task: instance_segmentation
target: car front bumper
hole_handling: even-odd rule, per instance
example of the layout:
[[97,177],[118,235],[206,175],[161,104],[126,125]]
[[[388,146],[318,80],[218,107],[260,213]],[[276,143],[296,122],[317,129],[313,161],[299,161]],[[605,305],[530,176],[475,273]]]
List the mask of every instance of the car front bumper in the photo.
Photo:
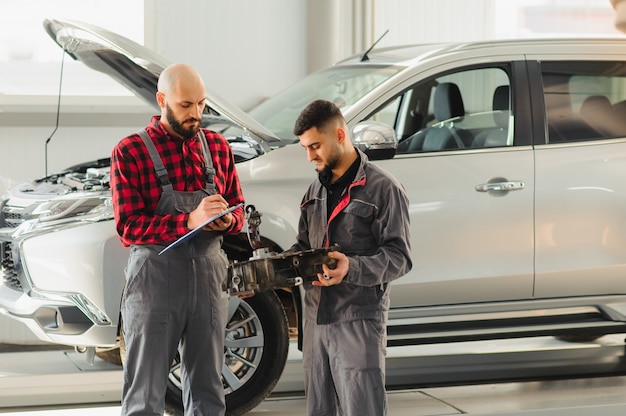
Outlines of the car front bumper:
[[123,248],[114,231],[112,221],[103,221],[58,229],[53,232],[44,232],[12,239],[2,238],[2,283],[0,287],[0,313],[26,325],[37,338],[43,341],[75,346],[111,346],[115,344],[118,328],[119,306],[124,280],[123,270],[127,260],[127,249]]
[[117,323],[106,325],[97,325],[85,315],[76,304],[42,297],[32,297],[25,293],[0,284],[0,313],[12,319],[22,323],[40,340],[59,344],[75,346],[115,346],[117,331]]

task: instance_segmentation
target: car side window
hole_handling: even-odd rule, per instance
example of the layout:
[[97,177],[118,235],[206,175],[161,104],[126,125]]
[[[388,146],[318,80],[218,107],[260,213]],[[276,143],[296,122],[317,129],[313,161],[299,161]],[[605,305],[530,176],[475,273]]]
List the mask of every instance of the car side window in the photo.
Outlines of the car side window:
[[626,137],[626,65],[622,62],[568,61],[566,62],[542,62],[541,67],[547,123],[548,143],[572,142]]
[[392,100],[379,111],[378,111],[367,120],[374,121],[384,123],[390,126],[394,126],[397,115],[400,113],[400,105],[401,107],[403,96],[398,96]]
[[399,138],[398,153],[413,153],[509,146],[513,146],[513,113],[511,109],[511,92],[509,75],[501,68],[489,67],[465,70],[447,74],[421,82],[396,97],[368,119],[377,121],[384,119],[387,124],[393,125]]

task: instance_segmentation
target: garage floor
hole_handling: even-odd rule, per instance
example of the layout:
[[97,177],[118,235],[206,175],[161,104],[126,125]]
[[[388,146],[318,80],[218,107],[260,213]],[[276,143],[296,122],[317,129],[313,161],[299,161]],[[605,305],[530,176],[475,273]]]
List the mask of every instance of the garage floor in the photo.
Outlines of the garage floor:
[[[481,415],[520,416],[574,416],[583,415],[606,416],[626,415],[626,376],[619,376],[513,383],[489,384],[470,386],[429,388],[389,391],[389,416]],[[121,370],[116,366],[97,359],[93,365],[86,363],[84,354],[78,354],[70,350],[6,352],[0,354],[0,413],[4,416],[116,416],[120,414]],[[272,396],[255,409],[250,415],[297,416],[305,415],[303,398],[301,392],[291,393],[284,392]],[[291,358],[281,383],[283,391],[289,390],[290,379],[299,377],[301,363]]]

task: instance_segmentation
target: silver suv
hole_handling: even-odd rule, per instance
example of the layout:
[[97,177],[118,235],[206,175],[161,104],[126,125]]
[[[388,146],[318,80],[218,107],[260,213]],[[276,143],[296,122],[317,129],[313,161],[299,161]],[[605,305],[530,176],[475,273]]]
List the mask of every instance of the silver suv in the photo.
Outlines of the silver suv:
[[[302,193],[316,176],[291,131],[298,113],[314,98],[333,100],[341,106],[358,145],[405,184],[410,202],[413,272],[394,283],[388,333],[389,352],[421,344],[543,336],[588,338],[626,331],[626,60],[624,39],[546,39],[376,48],[309,76],[246,114],[210,94],[206,111],[206,125],[225,134],[236,151],[245,200],[263,214],[259,237],[270,252],[280,252],[294,243]],[[119,338],[119,305],[127,254],[114,233],[106,158],[18,186],[3,197],[0,236],[1,264],[0,311],[28,326],[43,341],[91,348],[114,348]],[[283,371],[290,341],[297,333],[301,308],[300,287],[264,291],[244,300],[231,296],[231,317],[227,330],[223,378],[229,415],[236,415],[252,409],[269,394]],[[106,30],[82,23],[47,20],[43,26],[58,45],[71,45],[70,56],[117,79],[153,105],[157,77],[168,62],[141,46]],[[224,247],[233,262],[246,260],[253,254],[247,234],[226,239]],[[172,364],[167,402],[180,409],[180,376],[176,362]],[[416,383],[415,375],[405,371],[400,377],[389,374],[389,383]]]

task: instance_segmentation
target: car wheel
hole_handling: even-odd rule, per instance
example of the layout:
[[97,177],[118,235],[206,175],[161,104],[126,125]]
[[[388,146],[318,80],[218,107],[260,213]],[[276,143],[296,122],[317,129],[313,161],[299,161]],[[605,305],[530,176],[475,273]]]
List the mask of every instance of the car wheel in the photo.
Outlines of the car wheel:
[[[269,395],[279,379],[285,366],[289,345],[287,317],[278,297],[273,291],[265,291],[245,299],[231,297],[229,301],[229,320],[227,324],[224,353],[225,357],[222,374],[226,398],[227,416],[235,416],[244,414],[258,405]],[[179,357],[177,357],[170,370],[166,398],[166,410],[173,415],[183,415]]]

